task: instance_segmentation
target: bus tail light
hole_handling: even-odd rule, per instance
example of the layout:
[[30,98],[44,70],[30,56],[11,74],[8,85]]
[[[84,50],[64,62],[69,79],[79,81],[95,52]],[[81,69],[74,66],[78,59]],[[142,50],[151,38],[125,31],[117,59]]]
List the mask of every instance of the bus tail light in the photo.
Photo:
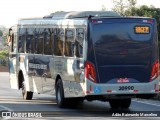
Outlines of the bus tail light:
[[150,78],[150,82],[157,78],[158,77],[159,67],[159,62],[157,61],[153,64]]
[[96,78],[96,74],[94,65],[88,61],[86,61],[85,64],[85,77],[93,82],[97,83],[95,82],[97,82]]

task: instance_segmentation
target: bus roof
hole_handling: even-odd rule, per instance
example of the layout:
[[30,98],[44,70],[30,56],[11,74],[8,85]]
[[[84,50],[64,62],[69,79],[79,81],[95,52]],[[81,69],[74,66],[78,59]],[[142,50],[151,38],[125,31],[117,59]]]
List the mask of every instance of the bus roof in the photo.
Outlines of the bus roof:
[[21,26],[26,25],[59,25],[63,24],[64,25],[68,25],[68,23],[71,25],[84,25],[88,24],[86,22],[88,18],[95,17],[121,17],[118,13],[111,11],[78,11],[80,12],[76,11],[78,12],[60,12],[52,13],[49,15],[45,16],[42,18],[27,18],[21,19],[18,21],[18,25],[23,25]]
[[49,15],[45,16],[42,18],[27,18],[21,19],[18,21],[18,25],[22,26],[29,25],[74,25],[72,26],[76,25],[80,25],[83,26],[87,25],[87,20],[90,18],[94,19],[101,18],[120,18],[118,19],[123,18],[123,19],[126,18],[131,18],[129,19],[136,18],[147,18],[145,17],[131,16],[129,17],[121,16],[117,13],[112,11],[75,11],[77,12],[73,11],[75,12],[60,12],[52,13]]
[[71,12],[62,12],[52,13],[49,15],[43,17],[44,19],[48,18],[53,19],[67,19],[78,18],[82,18],[97,17],[119,17],[121,16],[117,13],[112,11],[75,11]]

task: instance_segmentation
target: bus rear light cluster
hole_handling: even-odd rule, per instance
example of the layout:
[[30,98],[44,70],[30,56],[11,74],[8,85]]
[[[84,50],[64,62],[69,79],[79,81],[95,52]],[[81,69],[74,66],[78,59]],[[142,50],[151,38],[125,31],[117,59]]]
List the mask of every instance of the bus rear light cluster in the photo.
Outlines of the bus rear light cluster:
[[150,81],[152,81],[158,77],[159,67],[159,62],[157,61],[153,64],[150,78]]
[[92,91],[92,86],[90,84],[90,91]]
[[149,20],[143,20],[143,22],[149,23],[153,23],[155,21],[151,19]]
[[85,64],[85,77],[93,82],[97,83],[95,82],[97,82],[96,78],[96,74],[94,65],[88,61],[86,61]]

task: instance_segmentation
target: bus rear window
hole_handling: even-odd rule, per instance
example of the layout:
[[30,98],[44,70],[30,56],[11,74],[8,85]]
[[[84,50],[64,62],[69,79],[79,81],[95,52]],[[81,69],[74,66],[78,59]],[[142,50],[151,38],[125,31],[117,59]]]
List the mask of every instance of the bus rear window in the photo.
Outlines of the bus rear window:
[[99,40],[105,39],[106,40],[112,40],[117,39],[122,40],[141,41],[147,41],[151,40],[152,33],[153,29],[151,24],[141,25],[142,24],[132,23],[110,23],[106,24],[95,24],[93,25],[94,33],[94,35],[93,33],[95,39],[94,40],[95,42]]

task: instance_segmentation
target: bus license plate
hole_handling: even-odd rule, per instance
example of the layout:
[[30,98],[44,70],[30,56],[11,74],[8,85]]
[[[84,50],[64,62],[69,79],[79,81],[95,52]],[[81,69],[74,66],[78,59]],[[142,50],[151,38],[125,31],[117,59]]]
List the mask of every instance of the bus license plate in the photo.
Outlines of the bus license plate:
[[134,90],[134,86],[119,86],[119,90],[121,91]]

